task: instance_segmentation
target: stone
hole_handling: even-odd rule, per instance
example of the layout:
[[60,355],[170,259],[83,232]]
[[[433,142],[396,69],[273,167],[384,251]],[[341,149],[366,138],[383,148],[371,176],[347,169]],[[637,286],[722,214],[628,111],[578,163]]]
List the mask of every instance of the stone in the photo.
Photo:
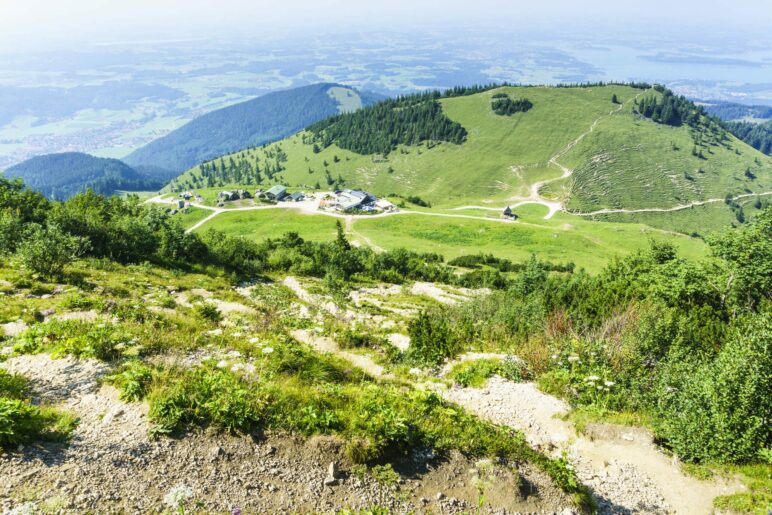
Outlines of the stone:
[[338,467],[336,462],[330,462],[327,468],[327,474],[324,480],[324,486],[332,486],[338,484],[338,478],[339,472]]
[[445,497],[444,493],[440,492],[438,492],[435,497],[436,500],[439,501],[441,500]]

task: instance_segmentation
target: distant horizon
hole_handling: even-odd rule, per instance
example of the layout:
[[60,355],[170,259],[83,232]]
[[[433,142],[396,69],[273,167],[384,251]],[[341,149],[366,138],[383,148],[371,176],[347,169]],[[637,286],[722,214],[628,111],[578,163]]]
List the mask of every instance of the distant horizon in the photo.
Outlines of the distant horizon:
[[685,31],[690,33],[694,44],[725,31],[740,39],[766,34],[772,23],[772,10],[760,0],[736,0],[729,9],[719,0],[688,0],[676,3],[663,0],[639,0],[611,5],[601,0],[586,0],[579,5],[571,0],[545,0],[537,5],[522,1],[480,0],[472,4],[458,0],[414,2],[409,0],[375,1],[366,4],[351,0],[332,0],[321,4],[307,0],[285,0],[280,7],[244,0],[222,0],[214,6],[205,0],[137,0],[127,4],[93,0],[75,0],[65,3],[55,0],[1,0],[0,53],[13,53],[30,50],[41,51],[138,42],[191,41],[200,38],[217,41],[238,38],[267,38],[314,35],[366,31],[427,30],[457,28],[461,30],[508,30],[513,31],[554,30],[566,35],[591,34],[598,29],[611,33],[650,32],[659,37],[667,36],[670,30],[678,29],[674,36],[686,36]]

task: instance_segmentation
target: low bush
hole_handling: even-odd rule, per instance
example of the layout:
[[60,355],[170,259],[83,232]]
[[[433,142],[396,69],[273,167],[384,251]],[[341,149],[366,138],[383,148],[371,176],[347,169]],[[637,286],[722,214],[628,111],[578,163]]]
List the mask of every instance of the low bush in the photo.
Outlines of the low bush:
[[213,322],[218,322],[222,320],[222,315],[217,307],[214,303],[205,301],[194,304],[194,311],[199,318]]
[[153,369],[142,362],[138,360],[131,360],[123,365],[120,369],[105,378],[108,383],[112,384],[120,390],[120,399],[128,401],[137,401],[143,399],[149,390],[153,375]]
[[27,399],[29,392],[29,385],[27,380],[22,376],[0,369],[0,448],[7,449],[39,440],[63,440],[67,438],[74,428],[77,422],[71,415],[49,408],[32,405]]
[[155,425],[154,431],[160,433],[170,433],[191,424],[211,426],[231,431],[245,431],[256,427],[262,419],[266,400],[263,395],[234,374],[211,365],[205,364],[181,375],[176,380],[166,381],[164,385],[151,392],[148,398],[150,406],[149,418]]
[[453,337],[446,317],[441,313],[422,311],[417,317],[410,321],[408,330],[411,340],[411,344],[406,356],[408,360],[420,364],[435,365],[447,358],[453,357],[460,349],[460,345]]

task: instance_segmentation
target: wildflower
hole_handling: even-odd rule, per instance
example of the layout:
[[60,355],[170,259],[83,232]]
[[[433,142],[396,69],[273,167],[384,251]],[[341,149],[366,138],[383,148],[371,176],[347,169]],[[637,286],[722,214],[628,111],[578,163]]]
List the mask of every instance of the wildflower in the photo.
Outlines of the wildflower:
[[237,338],[242,336],[244,334],[240,332],[234,332],[232,335],[232,336]]
[[237,358],[241,357],[241,353],[239,351],[233,350],[234,351],[229,351],[227,354],[227,356],[233,358]]
[[262,353],[266,355],[270,354],[274,352],[274,349],[271,347],[266,347],[262,349]]
[[245,367],[246,366],[242,363],[236,363],[231,367],[231,371],[234,372],[238,372],[242,371]]
[[557,354],[553,354],[551,357],[551,359],[556,360],[558,359],[558,355]]
[[598,381],[600,379],[598,376],[592,375],[593,376],[588,376],[586,379],[587,381],[592,382]]
[[413,375],[417,376],[421,374],[421,370],[418,368],[411,368],[409,371],[410,374]]
[[243,370],[246,371],[244,372],[251,375],[252,374],[256,371],[256,366],[250,363],[243,366]]
[[225,368],[228,366],[228,362],[224,360],[220,360],[217,364],[217,368]]
[[192,497],[193,493],[191,488],[183,484],[173,487],[164,497],[163,502],[172,509],[177,510],[182,508],[186,500]]
[[221,329],[217,328],[219,329],[214,329],[207,332],[207,334],[214,336],[218,336],[223,334],[223,333],[222,329]]
[[249,343],[254,344],[258,343],[259,341],[260,340],[256,337],[253,337],[249,339]]
[[610,387],[616,384],[614,383],[616,382],[606,380],[604,383],[606,387]]
[[241,515],[241,509],[237,507],[234,507],[231,512],[231,515]]
[[577,362],[581,359],[579,357],[575,355],[572,355],[567,358],[569,362]]
[[489,459],[481,459],[476,462],[475,467],[479,469],[483,469],[490,466],[491,464],[491,460]]

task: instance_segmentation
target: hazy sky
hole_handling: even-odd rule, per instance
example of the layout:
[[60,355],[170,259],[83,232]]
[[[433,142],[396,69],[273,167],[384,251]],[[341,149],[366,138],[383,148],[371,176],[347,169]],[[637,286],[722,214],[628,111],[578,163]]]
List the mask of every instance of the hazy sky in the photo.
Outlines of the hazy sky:
[[0,49],[6,52],[33,44],[50,45],[56,43],[110,38],[179,37],[213,30],[212,36],[226,36],[228,30],[258,34],[303,27],[362,30],[410,25],[464,24],[470,26],[499,25],[525,26],[534,21],[557,22],[558,16],[572,26],[580,20],[620,24],[620,29],[634,20],[638,27],[643,19],[657,28],[665,20],[701,24],[716,29],[751,24],[759,28],[772,27],[772,0],[553,0],[199,0],[0,0]]

